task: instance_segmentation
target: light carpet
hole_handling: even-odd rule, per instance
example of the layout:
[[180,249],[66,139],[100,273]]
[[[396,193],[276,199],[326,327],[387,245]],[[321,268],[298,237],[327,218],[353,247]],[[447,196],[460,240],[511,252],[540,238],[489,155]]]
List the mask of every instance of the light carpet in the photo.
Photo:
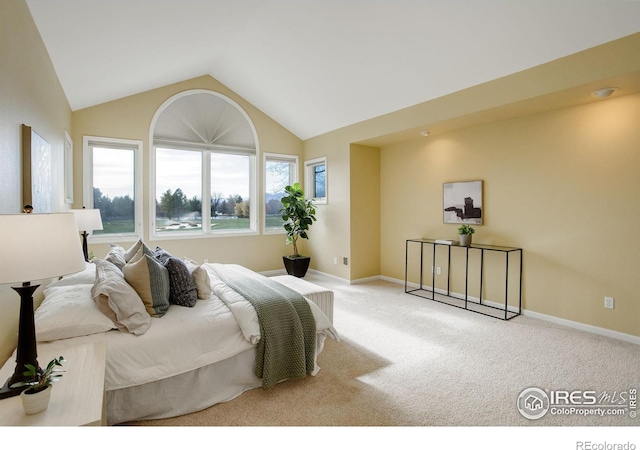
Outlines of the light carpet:
[[640,346],[523,316],[504,321],[405,294],[402,285],[381,281],[352,285],[311,273],[305,279],[335,291],[334,324],[341,336],[340,343],[329,339],[319,359],[320,371],[317,376],[283,382],[269,390],[256,389],[247,392],[235,399],[198,412],[174,418],[136,422],[131,425],[181,426],[510,426],[639,426],[640,419],[630,417],[628,409],[622,416],[604,415],[550,414],[535,420],[524,418],[516,406],[518,397],[525,388],[537,387],[547,391],[591,391],[612,396],[607,402],[621,401],[631,390],[640,388]]

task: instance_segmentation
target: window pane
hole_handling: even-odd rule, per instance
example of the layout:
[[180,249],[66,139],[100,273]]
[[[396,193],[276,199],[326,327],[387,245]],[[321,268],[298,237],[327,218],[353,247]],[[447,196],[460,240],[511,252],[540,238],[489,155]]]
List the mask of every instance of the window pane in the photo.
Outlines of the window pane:
[[284,223],[279,212],[282,207],[281,198],[286,195],[285,186],[292,184],[295,167],[295,162],[279,161],[271,161],[267,160],[265,166],[265,195],[266,229],[281,229]]
[[240,155],[217,153],[211,153],[211,228],[213,232],[220,230],[245,230],[251,228],[250,217],[250,199],[249,195],[251,188],[251,170],[250,157],[246,155]]
[[326,166],[323,164],[318,164],[313,167],[313,198],[322,198],[326,197],[326,191],[325,187],[326,185],[325,180]]
[[202,152],[161,148],[156,148],[156,155],[156,232],[202,231]]
[[135,223],[134,219],[135,211],[134,203],[135,199],[135,174],[134,170],[135,152],[131,150],[93,147],[93,207],[100,210],[104,229],[94,231],[94,234],[123,233],[135,233]]

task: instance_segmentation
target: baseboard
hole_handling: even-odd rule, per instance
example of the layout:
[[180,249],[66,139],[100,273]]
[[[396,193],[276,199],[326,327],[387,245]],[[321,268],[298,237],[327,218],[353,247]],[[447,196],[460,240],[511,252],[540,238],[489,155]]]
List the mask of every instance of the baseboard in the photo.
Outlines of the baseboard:
[[346,279],[333,275],[313,269],[308,269],[308,272],[318,276],[329,278],[335,281],[347,284],[350,284],[350,281]]
[[369,282],[376,281],[382,279],[382,277],[380,276],[372,276],[374,277],[369,277],[351,280],[350,281],[349,283],[352,285],[356,284],[360,284]]
[[533,311],[523,310],[523,315],[561,325],[587,332],[616,339],[638,345],[640,345],[640,337],[616,331],[581,323],[544,314]]
[[[522,309],[522,315],[579,330],[635,344],[640,346],[640,337],[620,332],[561,318],[524,309]],[[385,276],[373,277],[394,283],[404,285],[406,281]],[[484,300],[482,301],[488,305],[501,307],[505,306],[495,302]],[[407,287],[418,288],[420,284],[408,282]],[[457,293],[450,293],[451,296],[457,298],[464,298],[464,295]],[[446,294],[446,292],[437,288],[435,293]],[[470,301],[478,302],[478,298],[469,297]],[[512,307],[508,307],[509,311],[518,312]],[[431,289],[431,287],[422,285],[427,289]]]

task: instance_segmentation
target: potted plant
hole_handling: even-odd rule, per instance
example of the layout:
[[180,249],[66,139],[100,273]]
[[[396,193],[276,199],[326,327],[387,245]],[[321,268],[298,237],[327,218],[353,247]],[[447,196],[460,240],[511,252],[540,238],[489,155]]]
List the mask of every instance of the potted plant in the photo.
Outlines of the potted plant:
[[470,246],[472,241],[472,236],[475,232],[474,228],[466,224],[462,224],[458,229],[458,233],[460,236],[460,246]]
[[59,380],[63,371],[55,368],[62,366],[62,362],[65,362],[64,358],[61,356],[50,361],[45,370],[40,369],[28,363],[24,366],[28,369],[22,374],[28,377],[32,381],[23,381],[12,385],[11,387],[30,386],[21,392],[20,396],[22,400],[24,410],[26,414],[35,414],[47,409],[49,402],[52,388],[51,383]]
[[297,242],[298,238],[308,239],[307,231],[316,219],[315,215],[316,211],[312,201],[305,198],[299,183],[284,187],[287,195],[281,198],[281,202],[283,207],[280,211],[283,220],[285,221],[284,226],[286,233],[286,244],[293,244],[293,254],[282,258],[288,274],[298,277],[304,277],[309,266],[310,261],[310,257],[301,255],[298,251]]

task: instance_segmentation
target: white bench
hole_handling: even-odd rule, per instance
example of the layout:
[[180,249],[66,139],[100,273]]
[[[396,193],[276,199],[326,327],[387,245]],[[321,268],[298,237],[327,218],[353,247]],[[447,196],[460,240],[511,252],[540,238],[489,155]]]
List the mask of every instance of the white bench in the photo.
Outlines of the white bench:
[[291,275],[280,276],[271,277],[269,278],[280,283],[294,290],[302,295],[309,300],[315,303],[328,318],[333,325],[333,307],[334,295],[332,291]]

